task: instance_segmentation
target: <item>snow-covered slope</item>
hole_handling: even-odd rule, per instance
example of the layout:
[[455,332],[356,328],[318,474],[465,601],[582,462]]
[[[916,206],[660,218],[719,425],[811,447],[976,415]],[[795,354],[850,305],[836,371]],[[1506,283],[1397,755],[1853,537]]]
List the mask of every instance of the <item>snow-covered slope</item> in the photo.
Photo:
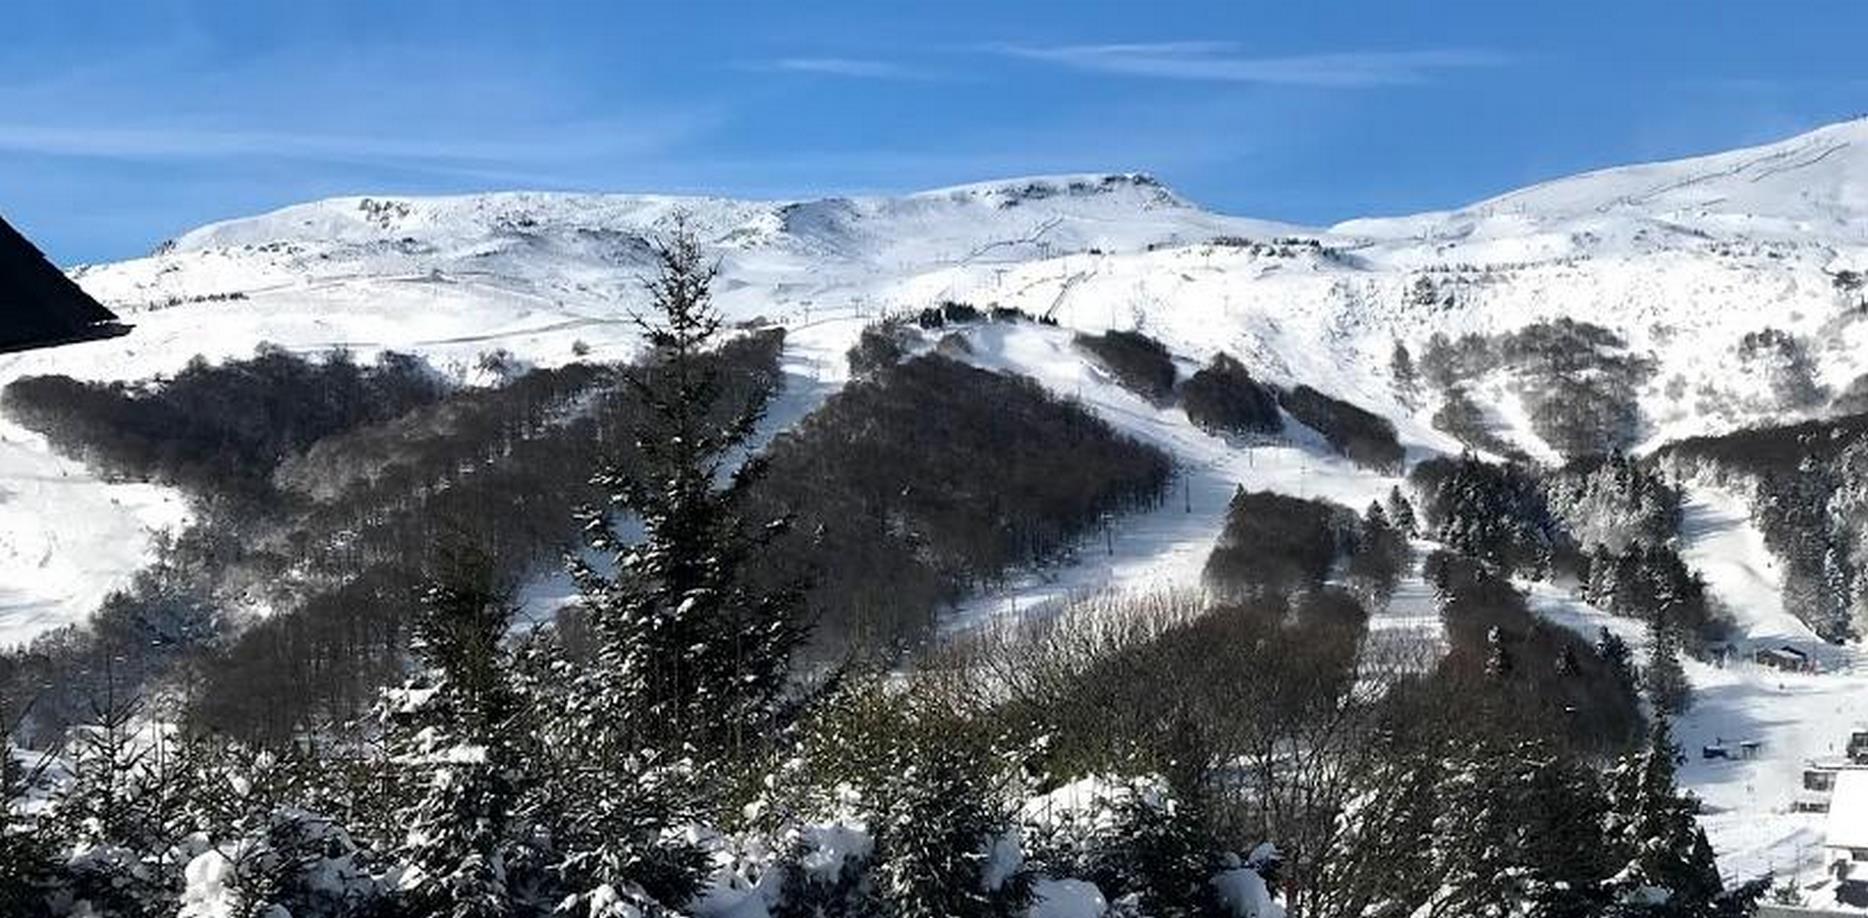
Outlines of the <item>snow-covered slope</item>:
[[1829,126],[1773,144],[1681,160],[1605,169],[1517,190],[1452,212],[1400,218],[1350,221],[1337,227],[1342,232],[1391,239],[1432,239],[1463,244],[1480,240],[1521,240],[1535,233],[1569,236],[1579,252],[1611,245],[1617,236],[1660,246],[1670,234],[1688,237],[1740,236],[1800,243],[1814,239],[1861,242],[1868,228],[1868,120],[1857,120]]
[[[482,352],[501,347],[538,364],[569,361],[580,342],[597,358],[626,356],[636,345],[630,322],[650,239],[683,215],[723,260],[719,299],[729,316],[813,329],[814,360],[831,362],[867,319],[949,298],[1019,307],[1077,329],[1143,328],[1194,360],[1225,349],[1274,382],[1304,382],[1395,418],[1413,456],[1457,447],[1428,423],[1435,403],[1402,404],[1387,369],[1395,340],[1419,349],[1430,333],[1501,332],[1563,316],[1611,327],[1658,367],[1642,397],[1649,442],[1785,414],[1767,367],[1739,357],[1739,340],[1771,326],[1806,342],[1816,383],[1838,390],[1863,370],[1864,312],[1832,280],[1840,269],[1868,267],[1868,122],[1855,121],[1754,150],[1598,172],[1537,186],[1454,211],[1309,229],[1206,212],[1144,175],[1082,175],[1001,181],[896,197],[774,202],[636,195],[509,193],[436,198],[350,197],[309,203],[189,231],[146,258],[74,270],[81,284],[137,326],[127,338],[0,358],[0,383],[30,372],[125,380],[175,370],[193,356],[247,355],[262,340],[298,350],[406,348],[465,371]],[[16,499],[0,537],[0,638],[20,639],[44,624],[83,616],[110,576],[54,574],[51,555],[130,559],[140,550],[135,532],[173,518],[163,496],[95,482],[16,430],[0,465],[0,486],[22,495],[52,479],[98,513],[74,527],[44,507]],[[1536,445],[1518,412],[1495,406],[1517,441]]]

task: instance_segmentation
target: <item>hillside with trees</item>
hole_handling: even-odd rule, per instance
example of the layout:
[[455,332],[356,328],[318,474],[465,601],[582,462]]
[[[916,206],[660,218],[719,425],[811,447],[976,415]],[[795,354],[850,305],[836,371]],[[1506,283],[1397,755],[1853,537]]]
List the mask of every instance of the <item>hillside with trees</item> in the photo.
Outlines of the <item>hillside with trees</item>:
[[[711,302],[716,268],[691,234],[658,245],[643,359],[522,372],[489,389],[414,388],[425,376],[393,362],[368,370],[270,353],[142,386],[37,381],[7,392],[6,408],[76,455],[188,490],[202,514],[87,631],[65,631],[0,661],[8,721],[28,747],[0,754],[7,807],[0,839],[0,903],[20,915],[462,916],[1003,918],[1076,905],[1119,916],[1536,915],[1742,916],[1764,891],[1764,880],[1727,887],[1677,773],[1669,718],[1689,705],[1670,669],[1705,599],[1669,542],[1680,497],[1619,458],[1561,470],[1437,458],[1365,510],[1266,491],[1236,491],[1197,593],[1154,591],[1080,596],[997,626],[940,635],[943,607],[1018,571],[1044,570],[1123,515],[1161,510],[1175,459],[1032,380],[909,349],[885,330],[851,355],[855,378],[794,426],[752,450],[780,383],[781,334],[737,334]],[[1398,471],[1405,455],[1389,420],[1303,385],[1269,394],[1238,367],[1216,361],[1192,410],[1227,431],[1260,426],[1281,407],[1371,476]],[[1658,638],[1637,672],[1625,645],[1592,641],[1539,617],[1511,578],[1576,570],[1611,611],[1652,621]],[[1445,626],[1445,643],[1375,640],[1372,622],[1417,569]],[[576,595],[553,622],[519,623],[516,586],[559,558]],[[207,379],[251,380],[251,396],[279,430],[241,428],[244,409],[189,395]],[[366,408],[281,379],[413,394]],[[107,419],[147,409],[172,421],[117,436]],[[233,481],[211,471],[243,454],[258,466]],[[230,599],[266,596],[276,607],[252,617]],[[1445,546],[1415,564],[1414,533]]]

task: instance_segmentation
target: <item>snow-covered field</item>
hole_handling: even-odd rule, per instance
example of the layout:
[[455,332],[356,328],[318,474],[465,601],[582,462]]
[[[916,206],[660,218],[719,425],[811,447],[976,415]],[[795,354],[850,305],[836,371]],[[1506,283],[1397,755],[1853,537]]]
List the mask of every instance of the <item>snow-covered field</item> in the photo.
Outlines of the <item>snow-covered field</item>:
[[[1743,336],[1775,327],[1806,342],[1813,384],[1833,395],[1868,368],[1868,316],[1840,272],[1868,269],[1868,121],[1856,120],[1755,149],[1566,178],[1451,211],[1303,228],[1206,212],[1142,175],[1068,176],[995,182],[900,197],[771,202],[657,196],[511,193],[441,198],[337,198],[185,233],[147,258],[74,270],[78,282],[137,327],[128,337],[0,358],[0,384],[28,373],[63,373],[87,379],[135,379],[177,370],[191,358],[245,355],[263,341],[302,351],[409,349],[470,379],[479,354],[500,348],[540,365],[633,354],[646,241],[682,214],[721,258],[720,302],[730,319],[784,324],[791,332],[786,393],[774,408],[771,431],[809,411],[846,379],[843,354],[867,321],[953,299],[1017,307],[1062,325],[986,324],[968,334],[977,364],[1028,374],[1053,391],[1077,397],[1125,432],[1171,451],[1184,476],[1165,504],[1081,545],[1075,564],[1036,573],[968,603],[957,623],[1108,586],[1187,584],[1198,572],[1235,486],[1325,497],[1361,509],[1395,481],[1354,467],[1304,436],[1252,444],[1211,436],[1115,385],[1069,345],[1071,330],[1142,329],[1191,361],[1225,350],[1273,383],[1305,383],[1393,418],[1412,460],[1459,447],[1427,422],[1437,404],[1403,405],[1388,367],[1397,340],[1419,354],[1431,333],[1500,332],[1563,316],[1612,328],[1657,368],[1641,397],[1647,443],[1821,411],[1821,399],[1788,406],[1772,387],[1772,366],[1740,355]],[[0,425],[0,641],[15,642],[83,616],[141,563],[152,532],[186,517],[178,496],[159,487],[105,482],[13,425]],[[1787,812],[1803,757],[1825,753],[1867,708],[1850,652],[1823,650],[1835,673],[1786,677],[1745,665],[1691,668],[1701,701],[1679,730],[1689,749],[1714,740],[1762,739],[1764,754],[1753,762],[1691,763],[1684,778],[1715,810],[1706,820],[1727,867],[1742,873],[1796,860],[1820,822]],[[1817,644],[1783,609],[1771,560],[1739,500],[1696,487],[1687,513],[1686,554],[1740,621],[1745,639]],[[1547,456],[1510,391],[1482,392],[1507,438]],[[1381,626],[1420,630],[1432,626],[1431,595],[1408,581]],[[1633,629],[1539,586],[1537,608],[1580,627]],[[539,583],[529,598],[548,603],[555,586]]]

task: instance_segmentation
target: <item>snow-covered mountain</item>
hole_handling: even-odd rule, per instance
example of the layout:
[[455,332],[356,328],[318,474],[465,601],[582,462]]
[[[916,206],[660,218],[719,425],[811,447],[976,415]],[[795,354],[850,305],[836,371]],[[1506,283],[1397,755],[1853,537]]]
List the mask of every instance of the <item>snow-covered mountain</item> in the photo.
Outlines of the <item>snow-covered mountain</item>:
[[[1306,228],[1206,212],[1145,175],[1078,175],[992,182],[897,197],[756,201],[640,195],[505,193],[435,198],[339,197],[203,227],[164,244],[148,258],[75,269],[74,278],[137,328],[126,338],[0,358],[0,380],[49,371],[96,379],[135,379],[176,369],[192,357],[246,355],[262,341],[301,351],[411,349],[467,373],[480,353],[500,348],[539,364],[630,353],[647,239],[685,218],[722,257],[719,299],[731,317],[787,324],[821,377],[841,374],[841,353],[867,320],[949,299],[1014,306],[1079,329],[1142,328],[1191,359],[1225,350],[1273,381],[1306,383],[1393,417],[1416,452],[1458,448],[1430,425],[1434,399],[1404,404],[1392,382],[1389,359],[1397,340],[1419,353],[1430,334],[1497,333],[1561,316],[1609,327],[1656,367],[1641,394],[1645,443],[1823,410],[1824,400],[1863,373],[1868,314],[1837,276],[1868,267],[1868,121],[1851,121],[1760,148],[1589,173],[1517,191],[1453,211]],[[11,495],[0,507],[0,637],[16,639],[85,613],[135,556],[143,528],[171,524],[181,511],[172,494],[145,486],[101,483],[11,425],[0,448],[0,483]],[[1784,404],[1781,361],[1755,359],[1743,339],[1776,328],[1805,352],[1811,386],[1796,405]],[[1548,455],[1507,380],[1476,384],[1501,434],[1534,455]]]
[[[1144,175],[1068,176],[995,182],[898,197],[769,202],[651,196],[515,193],[439,198],[338,198],[188,232],[148,258],[79,270],[82,284],[142,327],[114,353],[47,354],[45,363],[84,362],[92,373],[141,374],[206,350],[243,351],[262,338],[290,346],[510,347],[548,361],[572,338],[594,339],[633,302],[646,239],[683,212],[723,256],[729,311],[796,324],[837,311],[875,314],[952,298],[1017,306],[1085,328],[1142,326],[1193,356],[1228,349],[1273,377],[1304,381],[1395,413],[1385,369],[1395,339],[1417,347],[1430,333],[1497,332],[1560,315],[1612,328],[1659,363],[1647,399],[1650,441],[1738,425],[1785,407],[1772,398],[1768,366],[1742,362],[1737,347],[1744,335],[1773,327],[1806,340],[1818,386],[1838,391],[1858,374],[1859,295],[1837,289],[1835,273],[1868,266],[1868,121],[1852,121],[1764,147],[1668,163],[1610,169],[1539,185],[1448,212],[1347,222],[1320,230],[1207,213]],[[1238,245],[1294,238],[1311,245]]]
[[[174,371],[194,357],[245,356],[263,341],[295,350],[413,350],[471,380],[480,355],[498,349],[539,365],[631,355],[649,240],[684,219],[721,258],[717,297],[731,319],[785,324],[791,382],[773,417],[795,421],[845,379],[844,352],[870,321],[952,299],[1054,317],[1064,331],[1026,324],[977,331],[974,360],[1076,395],[1127,433],[1172,450],[1184,468],[1186,505],[1125,520],[1122,548],[1071,570],[1047,572],[968,605],[959,621],[1110,583],[1158,585],[1193,578],[1219,527],[1224,499],[1238,483],[1364,505],[1395,482],[1295,440],[1244,452],[1111,383],[1070,345],[1068,330],[1143,329],[1191,362],[1224,350],[1275,383],[1304,383],[1392,418],[1414,457],[1461,448],[1430,422],[1445,393],[1404,394],[1390,367],[1397,342],[1422,355],[1433,335],[1494,335],[1565,317],[1610,329],[1647,368],[1638,391],[1641,445],[1817,414],[1867,370],[1868,121],[1852,121],[1758,148],[1565,177],[1454,210],[1309,228],[1208,212],[1143,174],[1015,179],[893,197],[759,201],[636,195],[508,193],[432,198],[349,196],[194,229],[139,260],[77,268],[72,276],[137,329],[128,337],[0,357],[0,385],[27,373],[128,380]],[[54,456],[38,436],[0,420],[0,643],[84,617],[137,567],[153,529],[174,525],[187,513],[178,495],[159,486],[101,481],[81,464]],[[1868,677],[1835,677],[1772,720],[1784,754],[1725,771],[1697,764],[1685,777],[1724,812],[1711,815],[1722,857],[1758,868],[1809,840],[1810,828],[1772,802],[1794,792],[1785,756],[1826,743],[1844,724],[1829,709]],[[1731,496],[1697,489],[1684,551],[1739,613],[1742,637],[1815,643],[1807,628],[1784,613],[1772,559]],[[1503,440],[1535,456],[1551,457],[1510,374],[1490,373],[1470,381],[1470,393]],[[1711,741],[1778,679],[1695,666],[1694,681],[1713,692],[1712,714],[1681,724],[1685,741]],[[1539,611],[1582,628],[1630,628],[1538,586]],[[1428,591],[1404,587],[1381,627],[1417,628],[1435,619]]]

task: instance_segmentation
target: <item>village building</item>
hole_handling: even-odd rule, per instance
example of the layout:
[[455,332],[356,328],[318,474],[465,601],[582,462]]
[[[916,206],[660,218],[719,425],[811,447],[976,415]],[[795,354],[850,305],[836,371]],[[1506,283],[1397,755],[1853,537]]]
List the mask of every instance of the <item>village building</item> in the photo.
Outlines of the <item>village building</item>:
[[1813,672],[1817,669],[1808,653],[1791,646],[1784,646],[1759,648],[1754,655],[1754,660],[1758,664],[1789,672]]

